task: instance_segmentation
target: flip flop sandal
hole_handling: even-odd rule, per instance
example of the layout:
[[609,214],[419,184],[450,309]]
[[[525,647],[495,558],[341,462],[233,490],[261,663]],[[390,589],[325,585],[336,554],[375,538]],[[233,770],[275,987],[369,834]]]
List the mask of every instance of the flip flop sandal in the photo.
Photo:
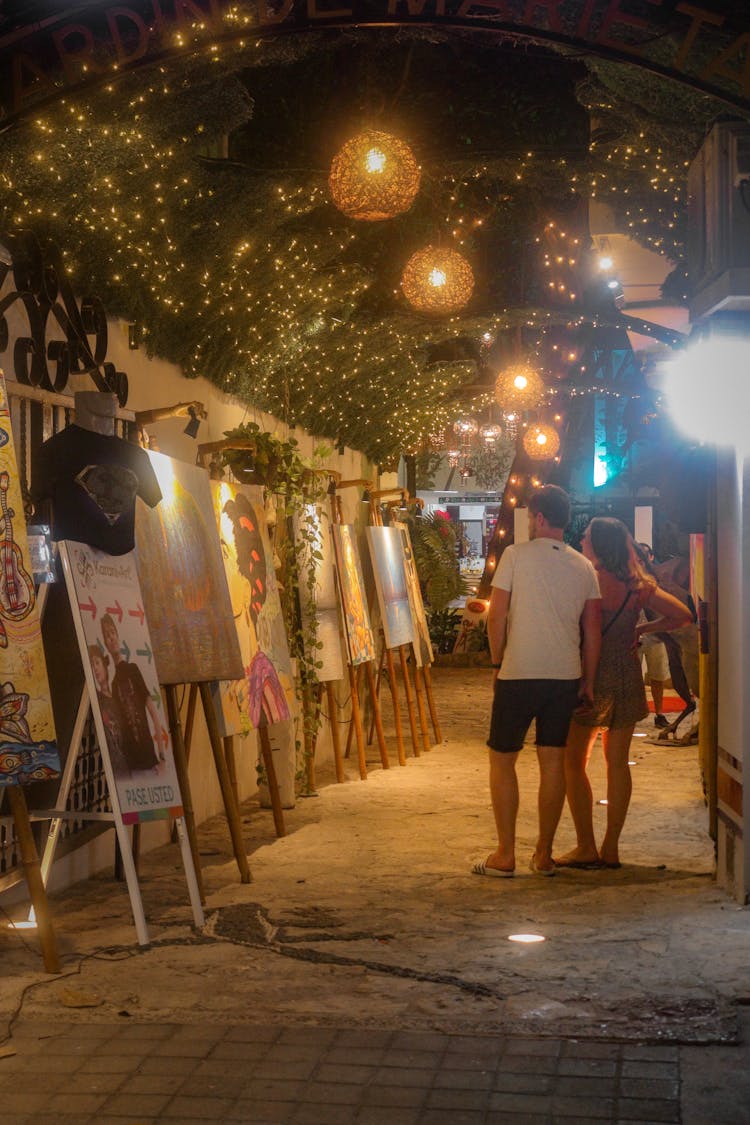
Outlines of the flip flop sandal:
[[514,876],[514,870],[506,870],[488,866],[485,861],[479,861],[474,863],[471,869],[472,873],[476,875],[485,876],[495,878],[510,878]]

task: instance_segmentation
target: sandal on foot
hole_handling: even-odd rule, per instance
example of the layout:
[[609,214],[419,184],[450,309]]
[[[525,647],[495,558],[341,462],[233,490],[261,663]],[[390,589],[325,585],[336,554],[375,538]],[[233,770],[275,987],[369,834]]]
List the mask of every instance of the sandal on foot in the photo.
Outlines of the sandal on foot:
[[555,876],[556,872],[556,869],[554,865],[549,869],[543,869],[538,866],[534,857],[532,856],[529,866],[530,871],[534,874],[547,877]]
[[509,870],[488,866],[485,861],[479,861],[474,863],[471,869],[472,873],[476,875],[486,876],[496,878],[509,878],[514,876],[514,869]]

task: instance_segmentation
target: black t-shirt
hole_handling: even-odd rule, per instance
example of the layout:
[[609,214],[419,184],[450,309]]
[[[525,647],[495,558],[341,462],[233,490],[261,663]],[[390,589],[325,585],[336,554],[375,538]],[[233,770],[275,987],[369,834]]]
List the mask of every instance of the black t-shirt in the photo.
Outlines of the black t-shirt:
[[122,752],[130,770],[142,770],[157,766],[159,761],[148,722],[146,708],[149,692],[137,665],[122,661],[116,665],[112,683],[112,694],[120,710],[122,740],[121,744]]
[[148,455],[142,448],[114,435],[106,435],[71,424],[53,436],[41,446],[34,467],[30,493],[35,503],[49,499],[52,505],[52,535],[55,540],[70,539],[90,545],[112,555],[120,555],[134,549],[135,496],[139,496],[152,508],[161,501],[161,491]]

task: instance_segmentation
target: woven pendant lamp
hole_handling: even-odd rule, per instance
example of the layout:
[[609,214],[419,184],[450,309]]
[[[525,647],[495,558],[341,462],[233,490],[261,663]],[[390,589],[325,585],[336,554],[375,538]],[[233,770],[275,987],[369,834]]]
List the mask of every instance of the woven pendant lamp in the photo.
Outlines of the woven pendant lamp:
[[419,188],[421,175],[420,169],[408,145],[392,135],[374,130],[368,130],[349,140],[333,159],[329,176],[329,186],[332,199],[336,207],[350,218],[366,221],[380,221],[392,218],[409,210]]
[[458,311],[468,303],[474,288],[474,276],[468,261],[456,251],[436,246],[429,246],[410,257],[402,276],[401,285],[405,298],[419,312],[441,315],[450,315]]
[[534,460],[552,460],[559,451],[561,443],[559,433],[553,426],[545,424],[532,424],[524,434],[523,441],[524,451]]

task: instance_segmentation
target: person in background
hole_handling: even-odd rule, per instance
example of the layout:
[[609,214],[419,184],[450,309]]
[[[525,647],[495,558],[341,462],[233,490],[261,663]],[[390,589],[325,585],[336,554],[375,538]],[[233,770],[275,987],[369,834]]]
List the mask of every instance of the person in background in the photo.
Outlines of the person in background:
[[516,869],[515,837],[519,798],[516,762],[532,720],[536,720],[536,738],[540,777],[538,802],[540,834],[529,866],[536,875],[554,875],[553,840],[565,800],[564,751],[571,717],[577,704],[592,706],[592,694],[600,642],[600,597],[596,574],[591,563],[563,542],[563,532],[570,519],[570,501],[565,491],[549,484],[533,494],[528,507],[529,541],[509,546],[502,555],[493,579],[488,621],[488,634],[495,676],[490,735],[490,791],[498,838],[496,849],[471,867],[474,874],[498,877],[511,877]]
[[[660,729],[666,728],[669,723],[663,711],[664,690],[670,674],[667,651],[663,642],[654,634],[641,635],[641,648],[646,667],[648,682],[654,706],[654,725]],[[653,569],[654,555],[652,548],[647,543],[636,543],[636,550],[645,570],[655,578]],[[647,615],[643,612],[640,621],[647,621]]]
[[[635,724],[649,713],[637,647],[641,636],[680,628],[690,622],[690,612],[684,604],[661,588],[642,566],[629,533],[622,521],[612,518],[593,518],[583,536],[582,549],[597,571],[602,597],[601,653],[595,681],[593,709],[576,713],[572,721],[565,756],[567,799],[576,829],[577,846],[556,860],[558,867],[620,867],[619,842],[631,798],[632,782],[628,760]],[[586,770],[594,743],[600,730],[607,769],[607,826],[601,848],[597,848],[593,827],[593,796]],[[643,609],[656,615],[653,620],[640,620]]]

